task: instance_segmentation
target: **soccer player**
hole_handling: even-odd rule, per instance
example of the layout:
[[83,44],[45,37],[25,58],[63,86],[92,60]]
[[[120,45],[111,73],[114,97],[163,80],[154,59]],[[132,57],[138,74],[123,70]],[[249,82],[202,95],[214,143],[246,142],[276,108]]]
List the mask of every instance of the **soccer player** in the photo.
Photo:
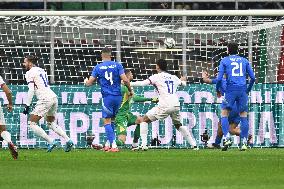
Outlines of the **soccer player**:
[[[140,96],[134,95],[131,99],[131,96],[129,96],[129,92],[126,86],[122,85],[121,89],[122,97],[123,97],[122,102],[115,119],[117,138],[117,145],[121,146],[125,144],[126,138],[126,131],[127,127],[132,125],[136,125],[136,127],[134,133],[133,143],[132,146],[133,150],[136,150],[138,147],[138,140],[140,137],[140,123],[142,122],[142,118],[141,116],[137,116],[131,113],[131,106],[132,102],[142,102],[151,101],[157,104],[158,100],[157,98],[147,98]],[[125,74],[129,81],[133,80],[133,75],[131,71],[129,70],[125,70]]]
[[[8,146],[12,156],[15,159],[19,158],[18,157],[17,147],[12,143],[11,139],[11,135],[6,129],[6,125],[4,116],[3,111],[1,105],[0,108],[0,135],[4,141],[5,140],[8,144]],[[3,80],[3,79],[0,75],[0,85],[6,96],[8,100],[8,103],[7,108],[10,113],[12,110],[12,94],[10,90]]]
[[[239,112],[235,103],[233,106],[233,107],[229,114],[228,118],[230,127],[229,132],[232,136],[233,135],[239,136],[240,132],[240,129],[237,127],[240,121],[240,119]],[[217,148],[221,148],[220,145],[222,138],[223,135],[220,121],[218,122],[218,126],[217,135],[215,141],[212,145],[213,147]],[[211,84],[215,84],[217,83],[217,79],[216,78],[212,79],[210,79],[208,73],[204,71],[202,73],[203,82]],[[222,95],[218,94],[218,98],[222,96],[224,97],[226,88],[226,80],[224,79],[222,79],[222,83],[219,87],[218,92],[219,90],[221,94]],[[222,101],[221,108],[222,110],[225,106],[225,102],[223,101]]]
[[143,151],[148,149],[147,145],[148,123],[158,120],[162,120],[170,116],[175,127],[189,143],[194,149],[198,149],[196,143],[185,126],[182,126],[180,119],[180,104],[178,96],[176,94],[177,87],[180,85],[186,86],[186,78],[182,77],[180,80],[177,76],[169,74],[167,71],[167,63],[164,59],[159,59],[156,64],[156,69],[158,73],[154,75],[143,81],[138,81],[131,83],[131,86],[143,86],[152,85],[157,89],[158,95],[159,100],[158,105],[150,110],[146,114],[143,118],[143,122],[140,123],[140,136],[142,141],[142,145],[141,147]]
[[67,152],[71,151],[73,144],[72,140],[70,139],[62,128],[55,123],[55,116],[57,111],[58,105],[58,100],[57,96],[50,88],[47,76],[47,73],[43,69],[36,66],[37,61],[38,57],[31,55],[29,55],[24,58],[23,66],[27,71],[25,75],[25,78],[28,84],[28,97],[27,102],[25,108],[23,112],[26,116],[29,112],[31,103],[34,95],[36,95],[37,99],[36,105],[31,113],[30,118],[28,124],[31,130],[38,136],[42,138],[48,142],[48,147],[47,152],[51,152],[58,144],[56,140],[51,138],[42,128],[38,126],[38,121],[44,116],[47,122],[47,126],[60,136],[64,138],[67,142],[64,150]]
[[[255,81],[254,73],[250,64],[248,60],[238,55],[238,43],[229,43],[227,47],[228,53],[230,55],[222,59],[219,66],[219,71],[216,84],[217,92],[220,85],[222,85],[222,80],[225,73],[227,82],[225,99],[224,104],[225,106],[221,113],[221,122],[223,135],[225,139],[224,147],[221,149],[225,152],[232,143],[230,138],[229,129],[229,124],[228,117],[230,110],[231,111],[235,102],[240,113],[241,130],[240,137],[242,141],[242,145],[240,150],[245,151],[247,148],[248,131],[249,129],[247,116],[248,106],[248,93],[250,92]],[[250,78],[249,86],[247,86],[246,79],[247,73]]]
[[92,73],[90,77],[85,79],[84,82],[86,86],[91,86],[94,82],[94,81],[98,80],[101,87],[102,101],[102,116],[104,119],[104,123],[105,131],[107,139],[104,150],[110,152],[118,152],[119,150],[116,143],[115,138],[115,134],[114,127],[115,129],[114,119],[116,115],[121,104],[122,99],[121,92],[121,79],[129,91],[129,96],[133,96],[133,92],[130,86],[130,83],[124,72],[124,70],[121,64],[117,62],[111,60],[111,50],[105,46],[101,53],[102,58],[102,62],[94,67]]

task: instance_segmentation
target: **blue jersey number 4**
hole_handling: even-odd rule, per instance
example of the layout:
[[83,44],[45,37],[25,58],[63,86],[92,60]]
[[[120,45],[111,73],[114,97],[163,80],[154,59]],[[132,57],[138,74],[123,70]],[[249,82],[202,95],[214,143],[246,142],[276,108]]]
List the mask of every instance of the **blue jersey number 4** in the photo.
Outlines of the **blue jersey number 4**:
[[106,80],[110,81],[110,82],[112,86],[114,82],[113,81],[113,77],[112,72],[109,72],[109,74],[106,70],[105,75]]
[[166,83],[168,88],[168,92],[169,94],[173,94],[173,81],[165,81],[165,83]]

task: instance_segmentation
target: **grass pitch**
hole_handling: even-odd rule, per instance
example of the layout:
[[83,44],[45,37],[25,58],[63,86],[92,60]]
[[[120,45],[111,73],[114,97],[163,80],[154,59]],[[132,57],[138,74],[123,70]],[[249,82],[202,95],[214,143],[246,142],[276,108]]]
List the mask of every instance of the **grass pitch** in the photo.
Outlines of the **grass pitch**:
[[87,189],[85,188],[100,189],[104,188],[113,189],[132,189],[136,188],[143,189],[183,189],[187,188],[192,189],[256,189],[284,189],[284,149],[252,149],[245,152],[241,152],[236,149],[230,149],[226,153],[219,150],[201,150],[197,151],[187,150],[150,150],[146,152],[133,152],[129,150],[123,150],[118,153],[109,153],[93,150],[73,150],[69,153],[66,153],[62,150],[55,150],[51,153],[46,153],[45,150],[19,150],[19,159],[15,161],[11,157],[8,150],[0,149],[0,189],[38,189],[42,188],[55,189]]

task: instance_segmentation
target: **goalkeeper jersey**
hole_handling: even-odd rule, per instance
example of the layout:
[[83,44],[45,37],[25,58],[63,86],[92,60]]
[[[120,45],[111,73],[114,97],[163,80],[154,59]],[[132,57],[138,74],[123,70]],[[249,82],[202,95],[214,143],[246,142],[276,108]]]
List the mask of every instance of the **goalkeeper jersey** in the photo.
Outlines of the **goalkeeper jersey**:
[[152,98],[147,98],[139,96],[134,95],[133,97],[129,97],[129,93],[128,88],[124,85],[122,85],[121,88],[122,102],[120,107],[118,113],[119,114],[123,113],[124,114],[131,111],[131,106],[132,102],[141,102],[150,101],[151,99]]

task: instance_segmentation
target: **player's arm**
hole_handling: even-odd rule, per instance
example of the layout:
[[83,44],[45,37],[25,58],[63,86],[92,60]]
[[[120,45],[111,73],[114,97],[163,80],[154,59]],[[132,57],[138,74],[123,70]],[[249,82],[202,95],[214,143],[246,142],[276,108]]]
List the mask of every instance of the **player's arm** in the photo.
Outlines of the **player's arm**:
[[247,89],[247,93],[249,93],[251,90],[254,84],[255,80],[255,76],[251,66],[249,62],[248,62],[247,66],[247,70],[250,78],[250,81],[249,85]]
[[1,86],[2,88],[2,89],[4,92],[8,100],[8,104],[7,107],[8,111],[12,111],[12,93],[7,85],[5,83]]
[[131,82],[130,85],[134,87],[139,86],[147,86],[152,84],[151,81],[152,80],[147,79],[142,81]]
[[212,78],[214,79],[209,78],[209,74],[205,71],[203,71],[202,74],[202,78],[204,83],[212,84],[216,84],[217,82],[217,78]]
[[24,110],[23,113],[27,115],[29,112],[30,106],[32,102],[33,97],[35,93],[35,86],[34,79],[30,74],[26,74],[26,80],[28,84],[28,92],[26,105]]
[[93,84],[96,80],[96,78],[92,76],[88,77],[90,78],[85,78],[84,83],[86,86],[90,86],[93,85]]
[[91,76],[89,78],[85,78],[84,80],[84,84],[87,86],[89,86],[93,85],[93,84],[96,80],[98,74],[97,67],[98,66],[95,66],[92,71]]
[[150,101],[154,103],[157,103],[158,102],[158,98],[153,97],[155,98],[147,98],[142,96],[134,95],[132,99],[134,102],[145,102]]
[[219,68],[219,70],[217,78],[216,89],[219,89],[222,84],[222,80],[225,70],[225,65],[223,59],[220,63]]

